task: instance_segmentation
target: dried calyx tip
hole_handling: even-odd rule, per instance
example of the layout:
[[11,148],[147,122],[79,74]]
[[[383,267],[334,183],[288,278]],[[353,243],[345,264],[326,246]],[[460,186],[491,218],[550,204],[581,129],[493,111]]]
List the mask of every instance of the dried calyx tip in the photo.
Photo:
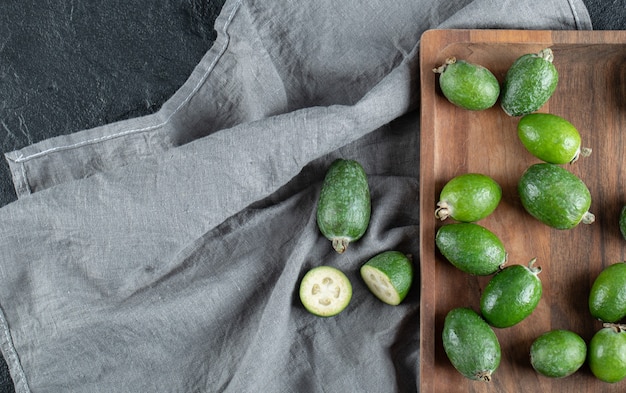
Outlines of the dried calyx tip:
[[433,68],[432,72],[440,74],[443,73],[448,65],[453,64],[456,62],[456,58],[454,57],[451,57],[447,58],[444,64],[438,67]]

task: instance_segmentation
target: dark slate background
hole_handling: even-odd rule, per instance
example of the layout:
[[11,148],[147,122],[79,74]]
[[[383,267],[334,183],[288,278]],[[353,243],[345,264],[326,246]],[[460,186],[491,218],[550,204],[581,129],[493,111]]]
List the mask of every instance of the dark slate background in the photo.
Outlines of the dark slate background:
[[[133,0],[86,1],[62,0],[0,0],[0,152],[8,152],[51,137],[155,112],[185,81],[195,66],[215,40],[214,22],[225,0],[163,0],[159,1]],[[595,30],[626,30],[626,0],[584,0],[590,13]],[[13,202],[16,198],[6,163],[0,159],[0,206]],[[0,393],[14,392],[6,364],[0,358]]]

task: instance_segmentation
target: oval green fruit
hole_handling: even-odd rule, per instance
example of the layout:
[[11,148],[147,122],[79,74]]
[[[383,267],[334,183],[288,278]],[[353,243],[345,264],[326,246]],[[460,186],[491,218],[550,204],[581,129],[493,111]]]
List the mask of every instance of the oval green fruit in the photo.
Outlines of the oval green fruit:
[[595,216],[589,212],[591,197],[589,190],[582,180],[572,173],[559,166],[546,163],[538,163],[530,166],[523,174],[518,183],[518,190],[522,204],[527,212],[548,226],[559,229],[570,229],[581,223],[590,224],[595,220]]
[[588,363],[593,374],[599,379],[605,382],[614,383],[618,382],[626,378],[626,326],[613,324],[605,324],[603,328],[597,332],[592,338],[589,344],[588,351]]
[[360,272],[362,278],[372,293],[379,299],[385,303],[392,305],[398,305],[404,300],[412,284],[414,272],[412,260],[410,256],[398,251],[385,251],[373,257],[369,260],[361,267]]
[[448,312],[445,318],[442,335],[444,351],[454,367],[463,375],[469,379],[483,381],[490,381],[501,360],[501,348],[497,337],[489,325],[474,311],[468,308],[455,308]]
[[350,301],[352,296],[352,287],[350,282],[343,272],[336,268],[329,266],[319,266],[308,271],[304,276],[300,284],[299,293],[300,298],[303,305],[309,312],[317,316],[326,317],[337,315],[346,308]]
[[496,102],[500,93],[500,88],[499,83],[493,73],[483,66],[451,57],[446,60],[445,64],[440,67],[434,69],[433,71],[440,74],[439,80],[439,84],[443,94],[450,102],[459,107],[470,110],[483,110],[492,107]]
[[587,156],[591,153],[591,149],[587,148],[581,148],[581,138],[577,129],[567,120],[559,116],[546,113],[531,113],[522,117],[518,123],[517,128],[519,138],[528,151],[536,157],[546,162],[554,164],[562,164],[573,163],[581,156]]
[[584,340],[577,334],[568,330],[560,329],[547,332],[535,339],[530,348],[530,358],[532,367],[542,375],[553,378],[560,378],[568,376],[577,371],[585,363],[587,352],[587,346]]
[[506,113],[511,116],[520,116],[534,112],[544,105],[553,94],[558,83],[558,73],[552,62],[554,57],[551,49],[547,48],[536,54],[526,54],[517,58],[507,72],[502,88],[501,101],[501,106]]
[[343,253],[350,243],[360,239],[364,234],[369,224],[371,213],[371,199],[367,176],[363,168],[357,161],[351,160],[338,159],[333,162],[328,170],[323,183],[317,207],[317,224],[323,235],[332,242],[333,248],[339,253]]
[[617,322],[626,317],[626,262],[620,262],[608,266],[596,277],[590,291],[589,300],[589,308],[593,317],[605,322]]
[[486,175],[478,173],[466,173],[455,177],[448,181],[442,189],[435,213],[437,218],[443,221],[449,217],[460,222],[474,222],[486,217],[494,211],[500,202],[502,195],[502,190],[499,184],[493,179]]
[[492,277],[481,295],[480,304],[481,313],[487,322],[491,325],[498,328],[504,328],[512,326],[520,322],[529,316],[537,306],[541,298],[542,292],[542,285],[538,275],[542,270],[534,266],[535,258],[529,262],[528,267],[520,265],[511,265],[501,270]]
[[497,236],[486,228],[480,225],[473,223],[454,223],[441,226],[438,230],[436,236],[436,246],[444,257],[453,265],[457,268],[467,273],[474,275],[489,275],[494,273],[501,268],[506,263],[507,255],[503,244]]

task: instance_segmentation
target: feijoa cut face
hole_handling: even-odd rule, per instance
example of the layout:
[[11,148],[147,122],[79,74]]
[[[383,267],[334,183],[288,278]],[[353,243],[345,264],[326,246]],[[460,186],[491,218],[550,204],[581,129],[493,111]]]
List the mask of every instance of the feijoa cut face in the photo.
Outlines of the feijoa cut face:
[[592,153],[590,148],[581,148],[581,138],[577,129],[567,120],[559,116],[547,113],[532,113],[522,117],[518,123],[517,128],[519,138],[528,151],[536,157],[546,162],[554,164],[564,164],[576,162],[580,156],[587,156]]
[[530,357],[532,367],[539,373],[545,376],[553,378],[562,378],[570,375],[577,371],[585,362],[587,354],[587,346],[584,340],[577,334],[571,331],[562,329],[557,329],[545,333],[535,339],[530,348]]
[[558,72],[553,64],[554,54],[550,48],[547,48],[535,54],[526,54],[519,57],[508,70],[503,84],[501,98],[501,106],[505,113],[511,116],[522,116],[536,111],[547,102],[556,89],[558,82]]
[[463,375],[469,379],[488,382],[492,379],[492,375],[499,366],[501,358],[501,348],[497,337],[489,325],[474,310],[467,308],[455,308],[448,312],[445,318],[442,335],[444,351],[454,367]]
[[367,176],[362,166],[355,160],[338,159],[332,163],[327,172],[321,190],[317,208],[317,223],[320,230],[325,237],[330,240],[334,249],[340,254],[345,252],[349,244],[359,239],[364,235],[369,224],[371,213],[371,199]]
[[495,234],[486,228],[478,224],[472,223],[452,223],[440,227],[437,232],[435,241],[438,249],[445,258],[453,265],[460,270],[470,274],[483,276],[492,274],[501,269],[506,262],[507,256],[503,243]]
[[541,298],[542,292],[542,285],[538,275],[542,270],[534,265],[536,259],[532,259],[527,267],[520,265],[511,265],[501,270],[491,278],[481,296],[480,304],[481,314],[490,325],[499,328],[506,328],[517,324],[529,316],[537,306]]
[[391,250],[380,253],[368,260],[360,269],[361,276],[368,288],[378,299],[387,304],[392,305],[397,305],[401,303],[407,295],[412,284],[414,274],[414,270],[411,256],[398,251]]
[[617,322],[626,317],[626,262],[620,262],[608,266],[596,277],[590,291],[589,300],[589,309],[593,317],[605,322]]
[[457,221],[464,222],[473,222],[481,220],[491,214],[497,208],[502,196],[502,190],[500,185],[493,179],[486,175],[478,173],[465,173],[457,176],[448,181],[442,189],[435,213],[436,217],[443,221],[449,217]]
[[626,378],[626,325],[608,324],[604,324],[604,327],[593,336],[589,344],[588,351],[588,363],[593,374],[602,381],[609,383],[616,383]]
[[442,92],[447,99],[455,105],[464,109],[473,110],[483,110],[492,107],[496,102],[500,93],[500,88],[499,83],[493,73],[483,66],[451,57],[446,60],[445,64],[440,67],[434,69],[433,71],[440,74],[439,83]]
[[352,296],[352,286],[346,275],[340,270],[330,266],[318,266],[308,271],[304,276],[301,282],[299,290],[299,296],[304,307],[311,313],[317,316],[328,317],[336,315],[343,311],[348,305]]
[[546,163],[538,163],[530,166],[523,174],[518,183],[518,192],[523,206],[528,213],[550,227],[558,229],[570,229],[576,227],[579,223],[590,224],[594,222],[595,216],[589,210],[591,203],[591,195],[588,188],[582,180],[572,173],[560,166]]

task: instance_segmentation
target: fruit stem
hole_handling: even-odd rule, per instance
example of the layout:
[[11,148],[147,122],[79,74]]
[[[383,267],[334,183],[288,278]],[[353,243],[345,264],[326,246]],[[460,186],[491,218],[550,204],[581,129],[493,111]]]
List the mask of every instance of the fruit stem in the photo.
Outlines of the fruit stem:
[[332,239],[332,246],[335,251],[340,254],[344,253],[346,250],[350,241],[349,240],[348,238],[344,237],[337,237]]
[[449,217],[450,215],[449,208],[447,203],[443,201],[441,201],[437,203],[438,208],[435,211],[435,217],[440,220],[443,221]]
[[553,62],[554,58],[554,56],[552,50],[549,48],[545,48],[538,53],[537,56],[549,62]]
[[528,268],[533,274],[538,275],[542,271],[541,267],[535,267],[534,265],[537,259],[536,257],[529,261]]
[[434,70],[431,70],[435,73],[440,74],[444,72],[448,65],[453,64],[456,62],[456,58],[454,57],[450,57],[448,58],[447,58],[444,64],[438,67],[432,69]]
[[626,324],[610,323],[604,323],[603,326],[605,328],[609,328],[613,329],[616,333],[626,332]]
[[478,381],[479,380],[486,382],[490,382],[491,380],[491,371],[487,370],[485,371],[481,371],[475,374]]
[[588,211],[583,215],[581,221],[584,224],[592,224],[595,220],[595,215]]

